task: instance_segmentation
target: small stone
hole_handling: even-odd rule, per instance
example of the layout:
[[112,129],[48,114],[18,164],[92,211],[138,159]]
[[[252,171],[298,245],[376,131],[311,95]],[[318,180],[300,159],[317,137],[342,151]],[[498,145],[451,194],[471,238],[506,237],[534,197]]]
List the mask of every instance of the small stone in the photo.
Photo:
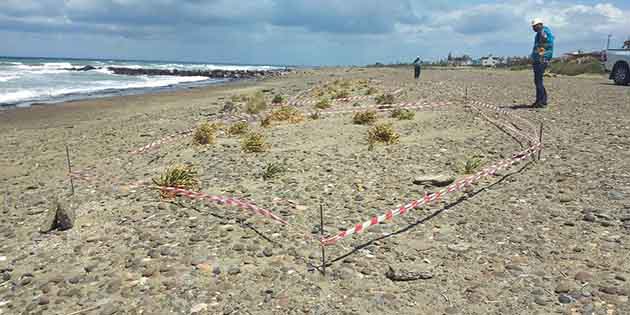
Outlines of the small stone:
[[99,314],[102,315],[112,315],[117,313],[118,311],[118,307],[112,303],[107,303],[100,308],[101,310]]
[[201,303],[196,305],[191,308],[190,312],[194,314],[194,313],[198,313],[207,311],[208,307],[208,304],[204,303]]
[[440,187],[444,187],[449,185],[455,181],[455,178],[450,176],[444,175],[433,175],[429,176],[425,176],[417,177],[413,180],[413,184],[420,185],[426,185]]
[[534,302],[539,305],[543,306],[547,305],[549,301],[545,298],[541,296],[537,296],[534,298]]
[[168,204],[162,202],[158,204],[158,209],[161,210],[168,210]]
[[217,275],[221,274],[221,270],[220,266],[217,265],[213,267],[212,272],[213,274]]
[[624,193],[616,191],[612,191],[608,192],[608,199],[611,200],[616,201],[623,200],[625,196],[624,197]]
[[606,294],[615,295],[619,295],[620,291],[617,288],[613,287],[604,287],[599,289]]
[[555,290],[556,293],[567,293],[571,291],[574,287],[573,283],[568,281],[561,281],[557,286]]
[[573,298],[568,295],[564,294],[560,294],[559,298],[558,296],[558,301],[563,304],[569,304],[573,302],[574,301]]
[[595,222],[596,220],[596,216],[591,213],[588,213],[583,216],[583,220],[589,222]]
[[233,266],[229,268],[228,273],[230,275],[235,275],[240,274],[241,271],[239,267],[237,266]]
[[264,250],[263,248],[263,255],[266,257],[272,257],[273,255],[273,250],[269,248],[265,248]]
[[233,250],[239,252],[244,250],[245,248],[245,246],[243,244],[239,243],[235,244],[234,243]]
[[574,279],[581,282],[589,282],[593,279],[593,275],[589,273],[584,271],[580,271],[575,275]]
[[621,275],[617,274],[619,275],[615,275],[615,279],[621,281],[625,282],[626,280],[627,282],[627,278],[625,276]]
[[469,250],[471,246],[465,243],[460,243],[462,244],[449,244],[447,247],[448,250],[454,252],[459,253],[463,253]]
[[45,296],[41,296],[38,301],[38,304],[41,305],[48,305],[50,302],[49,298]]

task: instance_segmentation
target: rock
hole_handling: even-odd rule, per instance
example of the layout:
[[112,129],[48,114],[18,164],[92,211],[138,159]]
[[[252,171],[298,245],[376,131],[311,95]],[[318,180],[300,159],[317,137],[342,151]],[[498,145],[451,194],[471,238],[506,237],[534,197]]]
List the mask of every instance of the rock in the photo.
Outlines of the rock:
[[550,302],[547,299],[541,296],[537,296],[534,298],[534,302],[539,305],[544,306],[548,304]]
[[575,275],[574,279],[581,282],[589,282],[593,279],[593,275],[589,273],[584,271],[580,271]]
[[38,304],[41,305],[48,305],[50,302],[49,298],[45,296],[41,296],[38,301]]
[[419,272],[401,270],[395,271],[390,265],[388,270],[385,275],[389,279],[393,281],[408,281],[423,280],[427,280],[433,278],[433,274],[427,271]]
[[273,255],[273,250],[270,248],[267,248],[263,249],[263,255],[266,257],[272,257]]
[[556,293],[567,293],[571,291],[574,287],[574,285],[572,282],[568,281],[561,281],[557,286],[555,290]]
[[413,184],[420,185],[426,185],[440,187],[444,187],[449,185],[455,181],[455,178],[450,176],[444,175],[432,175],[428,176],[423,176],[417,177],[413,180]]
[[208,308],[208,304],[204,303],[199,303],[201,304],[197,304],[191,308],[190,312],[193,314],[207,311]]
[[216,275],[217,275],[221,274],[221,270],[220,266],[216,265],[215,265],[212,270],[212,273]]
[[558,301],[563,304],[569,304],[573,302],[574,300],[571,296],[564,294],[560,294],[558,298]]
[[615,279],[620,281],[624,281],[623,282],[627,281],[627,278],[623,275],[618,275],[620,274],[616,275],[615,274]]
[[603,287],[599,289],[601,292],[612,295],[623,295],[623,292],[617,288],[615,287]]
[[70,203],[65,203],[61,201],[56,200],[44,219],[44,221],[40,227],[40,232],[47,233],[53,230],[57,229],[63,231],[71,229],[74,225],[75,218],[75,213]]
[[608,193],[608,199],[610,200],[617,201],[622,200],[625,198],[624,193],[617,191],[611,191],[609,192]]
[[233,266],[228,269],[228,274],[231,275],[235,275],[240,274],[241,271],[239,267],[237,266]]
[[112,303],[108,303],[100,307],[101,310],[99,314],[100,315],[112,315],[117,313],[118,311],[118,307]]
[[589,222],[595,222],[596,220],[596,216],[591,213],[588,213],[583,216],[583,220]]
[[460,243],[462,244],[449,244],[447,247],[448,250],[454,252],[459,253],[463,253],[469,250],[471,246],[465,243]]

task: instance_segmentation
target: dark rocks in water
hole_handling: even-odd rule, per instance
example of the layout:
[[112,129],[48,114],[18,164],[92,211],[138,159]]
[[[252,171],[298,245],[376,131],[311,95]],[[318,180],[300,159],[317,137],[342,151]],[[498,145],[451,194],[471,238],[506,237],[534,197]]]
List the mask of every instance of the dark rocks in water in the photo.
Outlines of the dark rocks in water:
[[53,230],[57,229],[61,231],[69,230],[73,227],[76,216],[71,204],[67,203],[57,200],[55,200],[52,207],[49,212],[44,219],[44,221],[40,227],[40,233],[47,233]]
[[161,69],[126,68],[124,67],[107,67],[108,70],[118,75],[133,75],[178,76],[199,76],[211,78],[228,79],[252,78],[277,76],[283,73],[283,71],[275,70],[193,70]]
[[87,66],[80,67],[66,68],[63,70],[72,71],[88,71],[92,70],[101,69],[90,65],[85,65]]

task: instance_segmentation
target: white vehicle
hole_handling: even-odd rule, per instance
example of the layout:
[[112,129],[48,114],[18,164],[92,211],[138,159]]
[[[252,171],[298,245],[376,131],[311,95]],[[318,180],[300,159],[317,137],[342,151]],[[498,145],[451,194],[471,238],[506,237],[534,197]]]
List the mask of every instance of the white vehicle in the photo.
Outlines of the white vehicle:
[[609,49],[604,52],[602,57],[606,71],[610,71],[610,79],[614,81],[618,85],[626,85],[630,84],[630,49]]

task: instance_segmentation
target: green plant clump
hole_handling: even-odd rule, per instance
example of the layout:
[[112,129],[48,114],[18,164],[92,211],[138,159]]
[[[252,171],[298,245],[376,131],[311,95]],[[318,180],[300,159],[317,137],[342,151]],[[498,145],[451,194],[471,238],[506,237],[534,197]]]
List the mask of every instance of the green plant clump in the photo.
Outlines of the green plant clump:
[[218,125],[209,123],[208,122],[204,122],[197,127],[194,132],[193,137],[193,143],[199,145],[204,145],[213,144],[216,140],[215,132],[219,129]]
[[415,112],[411,110],[398,108],[398,109],[393,110],[391,116],[392,118],[396,118],[400,120],[413,120],[415,116]]
[[315,105],[316,108],[324,110],[329,108],[332,106],[329,100],[327,99],[320,99]]
[[229,134],[234,135],[239,135],[246,134],[249,130],[249,124],[246,122],[243,121],[232,124],[229,128],[228,131]]
[[376,112],[367,110],[369,111],[363,111],[355,113],[353,117],[353,123],[356,124],[362,125],[371,124],[375,122],[377,118]]
[[262,178],[265,180],[269,180],[274,178],[283,173],[286,172],[286,168],[284,164],[273,162],[267,164],[263,170],[262,174]]
[[[191,166],[178,164],[168,168],[160,177],[153,179],[153,183],[157,186],[162,187],[169,187],[190,190],[196,189],[199,183],[196,171]],[[175,197],[176,193],[160,189],[160,197],[164,199],[171,199]]]
[[394,102],[394,96],[391,94],[383,94],[376,97],[376,103],[380,105],[393,104]]
[[371,148],[375,143],[383,143],[387,145],[395,144],[399,142],[400,136],[393,128],[391,123],[387,123],[383,124],[378,124],[374,126],[368,130],[368,142]]
[[256,132],[252,132],[245,137],[242,141],[242,148],[244,152],[251,153],[259,153],[267,151],[269,149],[270,145],[266,143],[265,135]]
[[264,97],[264,92],[263,94],[260,90],[259,92],[257,92],[252,96],[247,99],[246,104],[246,109],[247,113],[252,114],[258,114],[263,111],[267,108],[267,104]]

